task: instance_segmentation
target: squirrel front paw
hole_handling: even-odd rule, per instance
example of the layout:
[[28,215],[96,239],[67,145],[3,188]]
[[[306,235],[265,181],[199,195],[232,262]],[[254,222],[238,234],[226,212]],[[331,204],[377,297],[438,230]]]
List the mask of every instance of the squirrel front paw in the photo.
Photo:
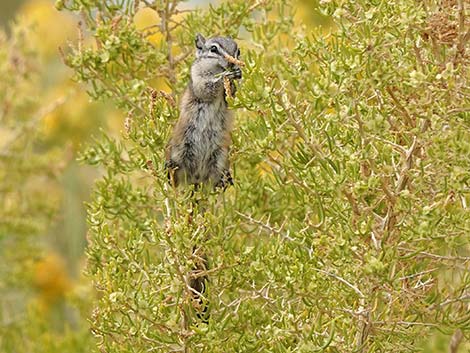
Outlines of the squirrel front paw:
[[167,159],[169,160],[166,160],[164,165],[164,169],[178,169],[178,164],[174,161],[171,159]]
[[242,72],[240,68],[238,67],[234,67],[234,68],[229,71],[228,70],[225,74],[225,78],[226,77],[230,79],[235,79],[237,80],[242,78]]

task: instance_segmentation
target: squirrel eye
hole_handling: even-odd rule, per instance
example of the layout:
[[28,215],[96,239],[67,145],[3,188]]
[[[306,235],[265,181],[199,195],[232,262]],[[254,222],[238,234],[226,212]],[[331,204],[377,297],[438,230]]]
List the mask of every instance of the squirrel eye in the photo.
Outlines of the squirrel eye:
[[210,51],[213,53],[218,53],[218,49],[214,44],[212,47],[211,45]]

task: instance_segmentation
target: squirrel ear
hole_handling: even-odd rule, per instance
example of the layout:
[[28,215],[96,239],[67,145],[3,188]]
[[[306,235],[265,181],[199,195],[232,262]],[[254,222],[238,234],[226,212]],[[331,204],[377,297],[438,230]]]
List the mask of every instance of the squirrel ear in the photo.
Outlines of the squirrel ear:
[[202,50],[206,40],[199,32],[196,36],[195,41],[196,48]]

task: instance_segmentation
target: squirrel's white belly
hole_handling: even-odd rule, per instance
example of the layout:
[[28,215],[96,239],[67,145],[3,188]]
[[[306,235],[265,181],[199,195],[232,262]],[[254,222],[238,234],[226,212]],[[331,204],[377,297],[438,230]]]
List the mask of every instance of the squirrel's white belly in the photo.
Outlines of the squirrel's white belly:
[[208,180],[213,173],[221,170],[225,164],[227,156],[222,149],[225,129],[225,115],[220,105],[210,104],[200,104],[197,115],[192,123],[192,127],[186,137],[188,142],[187,147],[192,150],[187,156],[192,156],[192,160],[189,160],[189,169],[191,170],[192,182],[202,182]]

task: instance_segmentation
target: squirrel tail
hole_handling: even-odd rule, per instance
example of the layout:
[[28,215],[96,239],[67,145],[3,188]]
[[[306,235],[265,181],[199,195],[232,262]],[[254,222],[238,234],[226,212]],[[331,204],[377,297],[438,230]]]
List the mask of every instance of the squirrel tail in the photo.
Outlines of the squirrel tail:
[[193,307],[195,310],[197,318],[204,323],[208,323],[210,315],[209,312],[209,304],[207,300],[207,294],[208,278],[207,274],[205,274],[208,269],[207,260],[206,254],[201,254],[201,248],[193,248],[193,257],[195,260],[195,265],[192,271],[189,284],[192,290],[192,299]]

